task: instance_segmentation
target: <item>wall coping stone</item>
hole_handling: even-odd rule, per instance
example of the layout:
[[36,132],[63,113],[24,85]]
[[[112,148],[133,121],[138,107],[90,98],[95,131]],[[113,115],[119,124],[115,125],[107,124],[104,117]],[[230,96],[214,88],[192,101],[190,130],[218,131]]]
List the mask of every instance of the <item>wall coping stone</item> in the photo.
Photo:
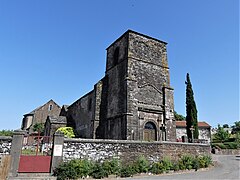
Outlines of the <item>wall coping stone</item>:
[[23,135],[27,134],[27,131],[25,130],[17,129],[19,130],[14,130],[13,135]]
[[210,144],[192,143],[173,142],[167,141],[144,141],[126,140],[121,140],[103,139],[92,139],[74,138],[64,138],[64,142],[88,143],[104,143],[121,144],[153,144],[160,145],[165,144],[182,145],[187,146],[185,145],[192,146],[202,146],[206,147],[211,145]]
[[0,136],[0,140],[6,140],[4,141],[8,140],[12,140],[12,137],[10,136]]

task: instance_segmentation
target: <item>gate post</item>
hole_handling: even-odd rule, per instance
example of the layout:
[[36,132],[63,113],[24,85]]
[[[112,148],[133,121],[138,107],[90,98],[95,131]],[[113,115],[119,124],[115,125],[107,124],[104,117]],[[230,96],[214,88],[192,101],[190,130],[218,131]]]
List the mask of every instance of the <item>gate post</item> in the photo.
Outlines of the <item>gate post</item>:
[[51,166],[51,173],[53,173],[53,171],[62,161],[63,153],[62,155],[63,151],[64,138],[64,134],[60,132],[55,132],[54,136],[53,145],[52,155]]
[[11,164],[10,169],[9,176],[16,177],[18,172],[19,162],[20,162],[20,158],[22,147],[23,139],[26,132],[26,131],[19,130],[15,130],[13,134],[11,149],[10,153],[11,157]]

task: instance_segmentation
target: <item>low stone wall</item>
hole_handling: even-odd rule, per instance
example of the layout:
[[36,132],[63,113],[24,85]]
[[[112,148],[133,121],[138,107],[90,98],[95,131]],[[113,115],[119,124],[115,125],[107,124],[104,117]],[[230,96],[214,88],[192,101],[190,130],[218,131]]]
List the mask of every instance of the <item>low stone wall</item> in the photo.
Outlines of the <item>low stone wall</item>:
[[240,149],[215,149],[215,154],[220,155],[240,155]]
[[95,161],[102,161],[107,159],[116,158],[120,159],[124,162],[131,162],[140,156],[143,155],[151,161],[158,161],[164,157],[168,157],[173,160],[177,160],[181,156],[185,154],[199,155],[202,154],[210,154],[210,145],[203,144],[187,143],[165,142],[154,142],[138,141],[110,140],[88,139],[64,139],[63,154],[63,160],[68,161],[72,159],[87,159]]
[[10,154],[11,147],[12,137],[8,136],[0,136],[0,156],[6,155]]

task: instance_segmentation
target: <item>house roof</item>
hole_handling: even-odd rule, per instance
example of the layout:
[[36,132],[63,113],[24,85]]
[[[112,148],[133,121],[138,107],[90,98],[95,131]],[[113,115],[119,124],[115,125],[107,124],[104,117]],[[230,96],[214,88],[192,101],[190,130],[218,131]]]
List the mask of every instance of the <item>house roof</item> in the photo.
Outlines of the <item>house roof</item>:
[[39,107],[35,109],[29,113],[28,113],[23,116],[28,115],[34,115],[36,111],[40,109],[47,104],[51,102],[57,105],[57,107],[58,105],[60,109],[60,107],[56,102],[51,99],[52,100],[50,100],[46,103]]
[[[186,121],[176,121],[176,127],[186,127]],[[207,127],[207,128],[211,127],[209,124],[203,121],[202,122],[198,122],[198,127]]]
[[49,116],[48,118],[51,124],[66,124],[67,122],[67,120],[65,116],[58,116],[60,117],[53,116]]

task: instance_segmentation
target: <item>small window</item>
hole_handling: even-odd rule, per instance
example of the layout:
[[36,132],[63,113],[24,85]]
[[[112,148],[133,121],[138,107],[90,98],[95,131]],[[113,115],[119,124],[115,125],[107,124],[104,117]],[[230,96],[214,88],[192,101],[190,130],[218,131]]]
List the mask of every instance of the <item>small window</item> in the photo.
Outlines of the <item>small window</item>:
[[113,62],[113,66],[117,65],[119,56],[119,47],[117,47],[114,52]]
[[49,105],[49,106],[48,110],[51,111],[53,107],[53,105]]

